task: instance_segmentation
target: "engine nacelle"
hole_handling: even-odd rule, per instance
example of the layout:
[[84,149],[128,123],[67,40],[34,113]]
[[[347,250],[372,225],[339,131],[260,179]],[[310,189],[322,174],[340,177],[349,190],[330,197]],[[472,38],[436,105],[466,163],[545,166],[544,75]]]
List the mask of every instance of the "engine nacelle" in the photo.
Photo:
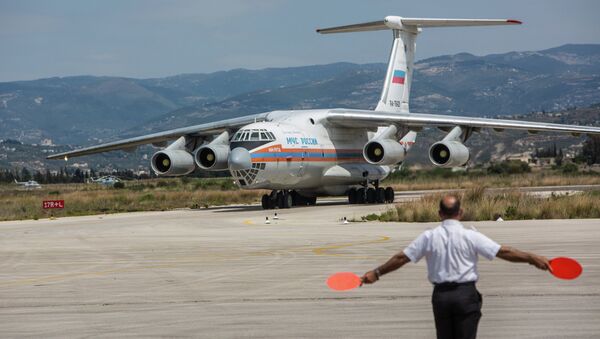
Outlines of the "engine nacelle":
[[429,148],[429,157],[431,162],[436,166],[446,168],[457,167],[465,165],[469,159],[469,152],[468,148],[458,141],[447,140],[443,140],[435,143]]
[[377,139],[368,142],[363,149],[363,156],[368,163],[378,165],[392,165],[403,161],[406,155],[406,148],[396,141],[391,139]]
[[228,160],[230,151],[230,147],[227,145],[213,145],[209,144],[198,148],[195,152],[194,159],[196,163],[201,169],[206,170],[223,170],[228,169]]
[[194,171],[195,167],[194,158],[192,154],[185,150],[177,149],[166,149],[156,153],[152,156],[151,163],[152,168],[157,175],[172,176],[180,176],[188,174]]

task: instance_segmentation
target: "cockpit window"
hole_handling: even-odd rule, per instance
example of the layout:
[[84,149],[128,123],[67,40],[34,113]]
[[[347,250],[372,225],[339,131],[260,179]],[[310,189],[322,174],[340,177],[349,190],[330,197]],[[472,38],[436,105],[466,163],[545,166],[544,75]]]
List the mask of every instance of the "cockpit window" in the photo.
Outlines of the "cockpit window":
[[245,129],[243,130],[238,130],[234,135],[231,140],[232,142],[251,141],[275,141],[275,135],[271,132],[270,132],[265,129]]

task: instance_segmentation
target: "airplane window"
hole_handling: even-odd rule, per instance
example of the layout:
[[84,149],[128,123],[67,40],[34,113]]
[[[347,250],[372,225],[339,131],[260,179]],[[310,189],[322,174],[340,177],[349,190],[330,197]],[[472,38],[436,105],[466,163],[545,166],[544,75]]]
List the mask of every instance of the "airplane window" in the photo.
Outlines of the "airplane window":
[[265,132],[261,132],[260,134],[261,140],[269,140],[269,139],[266,133]]
[[259,133],[257,132],[252,132],[250,140],[253,141],[258,141],[259,139]]

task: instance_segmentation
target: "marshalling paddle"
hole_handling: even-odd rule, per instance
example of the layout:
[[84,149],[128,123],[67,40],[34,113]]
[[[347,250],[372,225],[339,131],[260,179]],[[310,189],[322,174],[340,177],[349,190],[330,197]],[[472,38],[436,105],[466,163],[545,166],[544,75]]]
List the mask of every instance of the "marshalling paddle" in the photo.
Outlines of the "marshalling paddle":
[[362,282],[359,276],[351,272],[340,272],[332,275],[328,278],[326,283],[330,289],[338,291],[344,291],[351,290],[355,288],[360,286]]
[[562,279],[569,280],[576,279],[582,273],[583,269],[581,265],[575,260],[571,258],[563,257],[558,257],[550,260],[550,272],[556,277]]

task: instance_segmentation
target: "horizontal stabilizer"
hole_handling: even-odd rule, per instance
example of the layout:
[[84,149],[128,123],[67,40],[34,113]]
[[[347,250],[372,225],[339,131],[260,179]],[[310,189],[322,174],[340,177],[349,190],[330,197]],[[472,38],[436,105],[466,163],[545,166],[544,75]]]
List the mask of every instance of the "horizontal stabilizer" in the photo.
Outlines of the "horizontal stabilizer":
[[510,19],[457,19],[435,18],[405,18],[397,16],[387,16],[384,20],[343,26],[339,26],[315,30],[319,33],[324,34],[350,32],[373,31],[379,30],[411,28],[434,27],[449,27],[472,26],[508,25],[521,24],[521,21]]
[[336,33],[352,32],[369,31],[383,30],[390,29],[385,25],[385,21],[381,20],[382,21],[376,21],[364,23],[350,25],[333,27],[329,28],[319,29],[316,30],[317,33],[325,34]]
[[451,19],[429,18],[400,18],[403,25],[422,27],[449,27],[472,26],[506,25],[521,24],[521,21],[510,19]]

